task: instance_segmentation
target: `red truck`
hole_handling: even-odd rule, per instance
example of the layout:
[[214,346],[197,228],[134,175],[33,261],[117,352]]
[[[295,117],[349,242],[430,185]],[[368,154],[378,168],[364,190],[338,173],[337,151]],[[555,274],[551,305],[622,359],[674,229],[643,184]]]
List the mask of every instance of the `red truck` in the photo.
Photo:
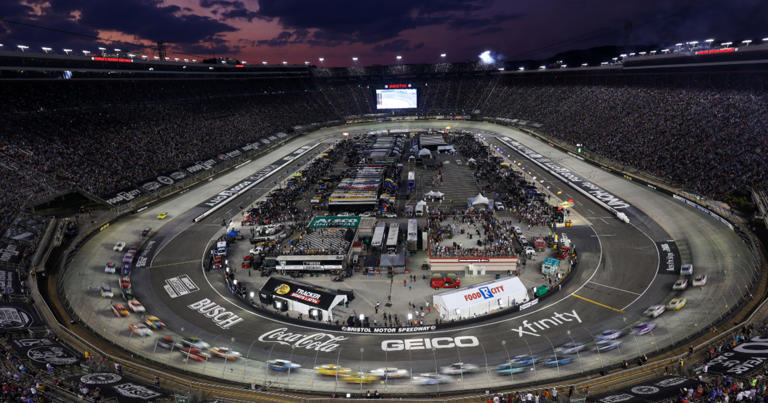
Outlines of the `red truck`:
[[433,289],[446,288],[459,288],[461,284],[460,279],[456,275],[452,273],[442,274],[438,273],[434,273],[431,278],[430,285]]
[[556,259],[564,260],[569,256],[570,250],[568,247],[560,247],[558,251],[555,256]]

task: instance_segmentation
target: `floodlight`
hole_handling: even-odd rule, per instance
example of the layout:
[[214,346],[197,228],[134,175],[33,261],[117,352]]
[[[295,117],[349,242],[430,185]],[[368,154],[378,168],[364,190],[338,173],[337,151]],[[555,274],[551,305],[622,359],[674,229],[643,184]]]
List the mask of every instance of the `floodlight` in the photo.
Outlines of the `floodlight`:
[[402,60],[402,56],[401,55],[397,55],[396,58],[398,60]]
[[440,56],[441,58],[445,58],[447,55],[446,53],[441,53]]
[[44,53],[48,54],[47,53],[52,50],[52,48],[48,47],[41,47],[41,48],[44,52]]

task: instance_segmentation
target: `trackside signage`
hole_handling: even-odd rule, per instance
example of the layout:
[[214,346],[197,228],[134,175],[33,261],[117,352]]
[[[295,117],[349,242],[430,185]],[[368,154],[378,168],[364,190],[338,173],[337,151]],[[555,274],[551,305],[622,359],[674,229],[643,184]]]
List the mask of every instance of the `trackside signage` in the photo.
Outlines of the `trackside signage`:
[[470,348],[479,346],[479,340],[474,336],[458,336],[456,337],[413,338],[407,339],[395,339],[385,340],[381,342],[381,349],[386,352],[401,351],[427,350],[436,349]]
[[314,217],[309,226],[310,229],[323,228],[358,228],[360,221],[360,216],[322,216],[318,217]]
[[708,372],[736,376],[749,373],[763,367],[768,361],[768,338],[762,337],[753,337],[749,341],[739,344],[730,351],[724,352],[705,364],[708,368]]
[[620,210],[630,208],[630,204],[569,170],[556,164],[547,158],[524,146],[520,143],[505,137],[497,137],[500,141],[548,171],[561,177],[568,181],[571,185],[599,200],[609,207],[616,210]]
[[539,331],[543,331],[555,327],[566,325],[571,322],[583,323],[575,309],[574,311],[564,313],[554,312],[551,317],[541,318],[534,320],[525,319],[517,326],[511,329],[512,332],[520,337],[527,336],[540,337]]
[[618,403],[663,401],[678,395],[683,387],[687,388],[696,386],[698,382],[692,379],[674,376],[669,376],[660,378],[629,386],[623,389],[592,397],[589,401],[604,403]]
[[265,343],[274,343],[300,349],[311,350],[321,352],[332,352],[337,350],[343,341],[348,340],[348,337],[342,336],[336,336],[326,333],[321,332],[311,333],[302,333],[289,331],[288,328],[283,327],[272,330],[262,334],[258,337],[258,341]]
[[198,313],[207,318],[211,319],[216,325],[222,329],[228,329],[244,320],[240,317],[232,312],[212,301],[206,298],[205,298],[187,306],[188,308]]

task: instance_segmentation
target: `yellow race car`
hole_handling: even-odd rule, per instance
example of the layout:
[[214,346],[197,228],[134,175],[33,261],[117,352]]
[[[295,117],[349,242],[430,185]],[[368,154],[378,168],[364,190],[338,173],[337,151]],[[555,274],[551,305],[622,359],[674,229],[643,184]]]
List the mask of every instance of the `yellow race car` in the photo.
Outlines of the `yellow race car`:
[[356,373],[349,373],[342,375],[341,379],[348,383],[357,384],[368,384],[373,383],[379,381],[380,377],[376,375],[369,373],[358,372]]
[[162,220],[163,220],[167,217],[168,213],[167,212],[164,212],[160,213],[157,217],[157,219]]
[[679,310],[683,308],[686,304],[688,299],[684,298],[674,298],[666,305],[666,309],[669,310]]
[[351,372],[350,368],[346,368],[333,364],[328,364],[315,367],[316,373],[320,375],[330,376],[334,376],[346,374]]

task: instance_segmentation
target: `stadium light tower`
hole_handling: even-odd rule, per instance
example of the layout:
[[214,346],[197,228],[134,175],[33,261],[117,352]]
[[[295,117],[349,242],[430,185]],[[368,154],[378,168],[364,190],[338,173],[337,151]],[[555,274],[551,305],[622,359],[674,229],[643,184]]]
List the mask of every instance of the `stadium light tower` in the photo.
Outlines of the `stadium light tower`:
[[712,46],[711,45],[714,41],[714,39],[707,39],[704,41],[708,46]]
[[400,61],[402,60],[402,56],[401,55],[397,55],[396,58],[396,60]]
[[443,60],[444,59],[447,57],[447,54],[445,53],[441,53],[440,56]]
[[127,56],[131,59],[133,59],[136,55],[132,53],[128,53]]
[[98,50],[100,50],[102,54],[102,55],[106,52],[106,48],[104,47],[98,47]]
[[87,50],[82,50],[81,52],[85,55],[83,56],[88,56],[91,52]]
[[518,66],[518,71],[524,71],[525,69],[525,67],[521,66],[519,68]]
[[72,49],[65,48],[63,49],[62,50],[66,53],[64,54],[69,55],[72,51]]
[[359,59],[357,58],[359,57],[354,56],[356,57],[352,57],[352,61],[356,63],[357,63]]
[[114,51],[118,53],[120,53],[122,50],[119,48],[114,48]]
[[284,65],[287,65],[287,61],[282,61],[283,66]]
[[732,42],[724,42],[720,44],[723,47],[728,47],[732,45],[734,43]]
[[26,45],[17,45],[17,48],[21,50],[23,52],[30,47]]
[[311,63],[308,61],[304,61],[304,65],[308,65]]
[[266,61],[262,61],[262,65],[266,65],[269,63]]
[[141,57],[143,60],[147,60],[148,56],[146,55],[141,55]]
[[587,67],[588,65],[588,63],[583,63],[582,62],[581,67]]
[[153,56],[154,61],[155,60],[159,60],[161,58],[158,56]]
[[318,60],[322,63],[324,63],[325,59],[324,57],[319,57]]
[[52,50],[52,48],[43,46],[43,47],[40,48],[44,51],[45,55],[46,54]]
[[[763,43],[764,42],[768,42],[768,37],[764,37],[766,38],[762,38]],[[1,44],[0,44],[1,47],[3,45]]]
[[745,44],[745,46],[749,46],[750,43],[751,45],[752,41],[753,40],[743,40],[741,43]]

